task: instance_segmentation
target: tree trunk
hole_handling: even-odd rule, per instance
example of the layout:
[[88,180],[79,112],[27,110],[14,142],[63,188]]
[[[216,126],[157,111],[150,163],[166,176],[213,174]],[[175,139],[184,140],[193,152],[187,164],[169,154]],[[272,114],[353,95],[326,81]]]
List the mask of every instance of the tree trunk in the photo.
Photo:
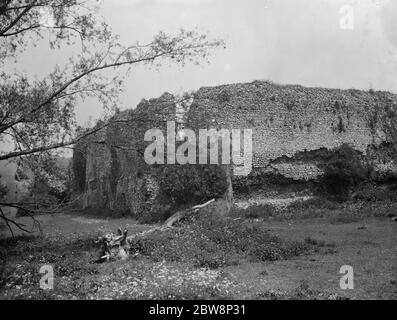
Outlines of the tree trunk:
[[226,202],[227,208],[228,213],[231,210],[233,201],[233,195],[232,176],[232,170],[233,170],[231,165],[226,165],[228,166],[224,166],[224,169],[226,174],[226,178],[227,188],[223,198]]
[[112,233],[108,234],[103,237],[100,237],[97,241],[98,244],[101,244],[101,250],[99,259],[96,259],[95,262],[103,262],[111,260],[125,259],[129,256],[130,252],[130,241],[135,239],[144,237],[154,232],[159,232],[167,229],[172,227],[176,223],[188,215],[196,212],[214,202],[215,202],[215,198],[203,204],[197,205],[191,208],[185,210],[179,211],[167,219],[164,224],[131,236],[127,236],[128,230],[123,231],[120,227],[116,235]]

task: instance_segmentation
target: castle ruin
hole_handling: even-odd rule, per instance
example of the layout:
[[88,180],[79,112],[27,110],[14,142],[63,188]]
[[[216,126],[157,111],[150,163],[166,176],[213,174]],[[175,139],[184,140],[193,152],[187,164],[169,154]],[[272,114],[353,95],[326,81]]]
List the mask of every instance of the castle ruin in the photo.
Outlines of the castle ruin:
[[159,171],[158,166],[148,166],[143,159],[143,154],[146,144],[143,138],[146,130],[153,128],[166,128],[166,121],[174,121],[188,128],[253,129],[253,163],[254,171],[264,173],[274,173],[295,181],[310,181],[318,178],[322,173],[315,155],[322,150],[332,150],[344,144],[349,144],[366,159],[372,163],[376,171],[397,174],[397,169],[392,149],[391,117],[396,115],[397,105],[397,96],[389,92],[311,88],[295,85],[279,85],[264,81],[256,81],[251,83],[222,85],[214,87],[204,87],[195,92],[182,117],[175,96],[167,93],[156,99],[144,100],[134,109],[121,112],[112,117],[110,125],[76,145],[73,160],[76,192],[82,196],[82,205],[86,207],[107,209],[125,212],[135,215],[148,210],[155,204],[159,186],[157,178]]

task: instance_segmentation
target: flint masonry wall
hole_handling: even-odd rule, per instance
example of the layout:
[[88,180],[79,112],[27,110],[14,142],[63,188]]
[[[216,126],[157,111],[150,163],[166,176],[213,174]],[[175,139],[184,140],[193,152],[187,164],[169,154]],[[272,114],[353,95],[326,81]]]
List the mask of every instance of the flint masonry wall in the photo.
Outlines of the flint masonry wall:
[[385,156],[385,152],[370,152],[369,148],[386,144],[391,139],[386,126],[392,112],[397,111],[397,96],[387,92],[367,92],[356,90],[347,90],[316,88],[308,88],[296,85],[278,85],[263,81],[256,81],[252,83],[226,85],[202,88],[196,92],[194,101],[190,108],[188,117],[192,123],[199,123],[202,128],[214,126],[218,128],[241,129],[250,127],[253,131],[253,167],[264,171],[275,172],[297,180],[309,180],[315,178],[322,173],[316,164],[315,157],[309,161],[293,158],[297,153],[314,151],[322,148],[333,149],[348,142],[353,148],[373,158],[375,167],[381,170],[396,170],[396,165],[390,156]]
[[[387,92],[367,92],[356,90],[346,90],[315,88],[307,88],[295,85],[282,86],[262,81],[256,81],[251,83],[226,85],[202,88],[197,91],[186,115],[186,128],[204,128],[253,129],[254,169],[264,172],[272,172],[297,180],[307,180],[314,179],[322,173],[317,164],[316,152],[333,149],[347,142],[373,162],[376,170],[397,172],[394,158],[391,154],[390,117],[396,116],[397,104],[397,96]],[[176,108],[173,95],[165,94],[158,99],[144,100],[133,110],[128,110],[115,115],[109,126],[77,145],[73,161],[76,189],[82,195],[84,207],[104,208],[119,211],[127,211],[135,215],[150,211],[156,204],[159,186],[158,181],[159,169],[145,164],[143,154],[146,145],[143,138],[147,129],[157,127],[162,129],[165,134],[166,120],[176,120]]]
[[74,153],[73,162],[75,181],[75,188],[82,197],[81,205],[86,208],[98,208],[109,209],[121,213],[125,212],[135,215],[148,211],[154,205],[158,188],[156,176],[158,168],[146,165],[144,161],[143,154],[147,143],[144,142],[144,133],[151,128],[165,129],[166,120],[175,120],[175,109],[173,96],[169,94],[164,94],[159,99],[143,100],[135,110],[127,110],[115,115],[110,121],[110,125],[78,144]]

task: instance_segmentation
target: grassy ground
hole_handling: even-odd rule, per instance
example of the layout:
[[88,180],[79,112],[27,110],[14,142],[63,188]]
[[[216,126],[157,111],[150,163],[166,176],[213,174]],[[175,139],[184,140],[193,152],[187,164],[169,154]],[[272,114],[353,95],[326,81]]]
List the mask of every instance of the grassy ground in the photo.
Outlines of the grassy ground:
[[[135,244],[138,255],[127,260],[98,264],[91,262],[99,256],[95,242],[96,238],[120,226],[129,228],[130,235],[148,229],[153,225],[142,225],[131,219],[101,219],[67,214],[39,217],[43,231],[42,235],[37,232],[31,236],[19,235],[14,239],[8,237],[6,229],[0,230],[0,299],[96,299],[100,298],[109,299],[189,299],[197,298],[212,299],[227,298],[258,299],[331,299],[345,298],[356,299],[397,299],[397,225],[386,215],[395,209],[389,205],[376,204],[352,209],[328,205],[319,211],[312,208],[296,206],[292,208],[296,214],[286,214],[284,219],[267,208],[263,210],[239,211],[226,221],[206,219],[190,222],[182,227],[152,236]],[[343,290],[339,288],[340,272],[341,265],[351,265],[354,270],[354,290]],[[40,290],[40,267],[46,264],[54,267],[54,290]],[[28,218],[19,218],[23,222],[30,223]]]

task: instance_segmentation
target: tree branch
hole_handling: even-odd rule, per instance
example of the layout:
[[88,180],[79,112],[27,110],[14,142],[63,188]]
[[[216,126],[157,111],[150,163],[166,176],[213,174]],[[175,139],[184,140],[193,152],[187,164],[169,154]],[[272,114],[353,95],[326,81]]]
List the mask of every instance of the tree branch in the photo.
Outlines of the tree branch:
[[4,155],[0,155],[0,161],[21,156],[24,156],[35,153],[48,151],[51,150],[68,146],[75,144],[82,139],[87,137],[97,132],[102,129],[108,125],[108,123],[105,124],[87,132],[80,136],[75,139],[70,140],[66,142],[62,142],[51,144],[52,145],[38,147],[26,150],[20,151],[11,152]]
[[24,115],[13,121],[7,124],[0,126],[0,133],[1,133],[21,122],[25,121],[27,117],[37,112],[52,101],[55,98],[64,91],[70,86],[74,83],[78,81],[82,78],[92,73],[102,70],[114,67],[119,67],[125,65],[130,65],[139,63],[143,62],[152,61],[162,56],[172,53],[172,51],[166,51],[152,56],[134,60],[107,64],[93,68],[84,72],[73,78],[67,82],[57,90],[53,93],[43,102],[36,107],[27,113],[29,114]]
[[21,13],[8,25],[5,29],[0,31],[0,36],[4,36],[4,34],[15,26],[25,14],[31,10],[32,6],[31,5],[23,9]]

